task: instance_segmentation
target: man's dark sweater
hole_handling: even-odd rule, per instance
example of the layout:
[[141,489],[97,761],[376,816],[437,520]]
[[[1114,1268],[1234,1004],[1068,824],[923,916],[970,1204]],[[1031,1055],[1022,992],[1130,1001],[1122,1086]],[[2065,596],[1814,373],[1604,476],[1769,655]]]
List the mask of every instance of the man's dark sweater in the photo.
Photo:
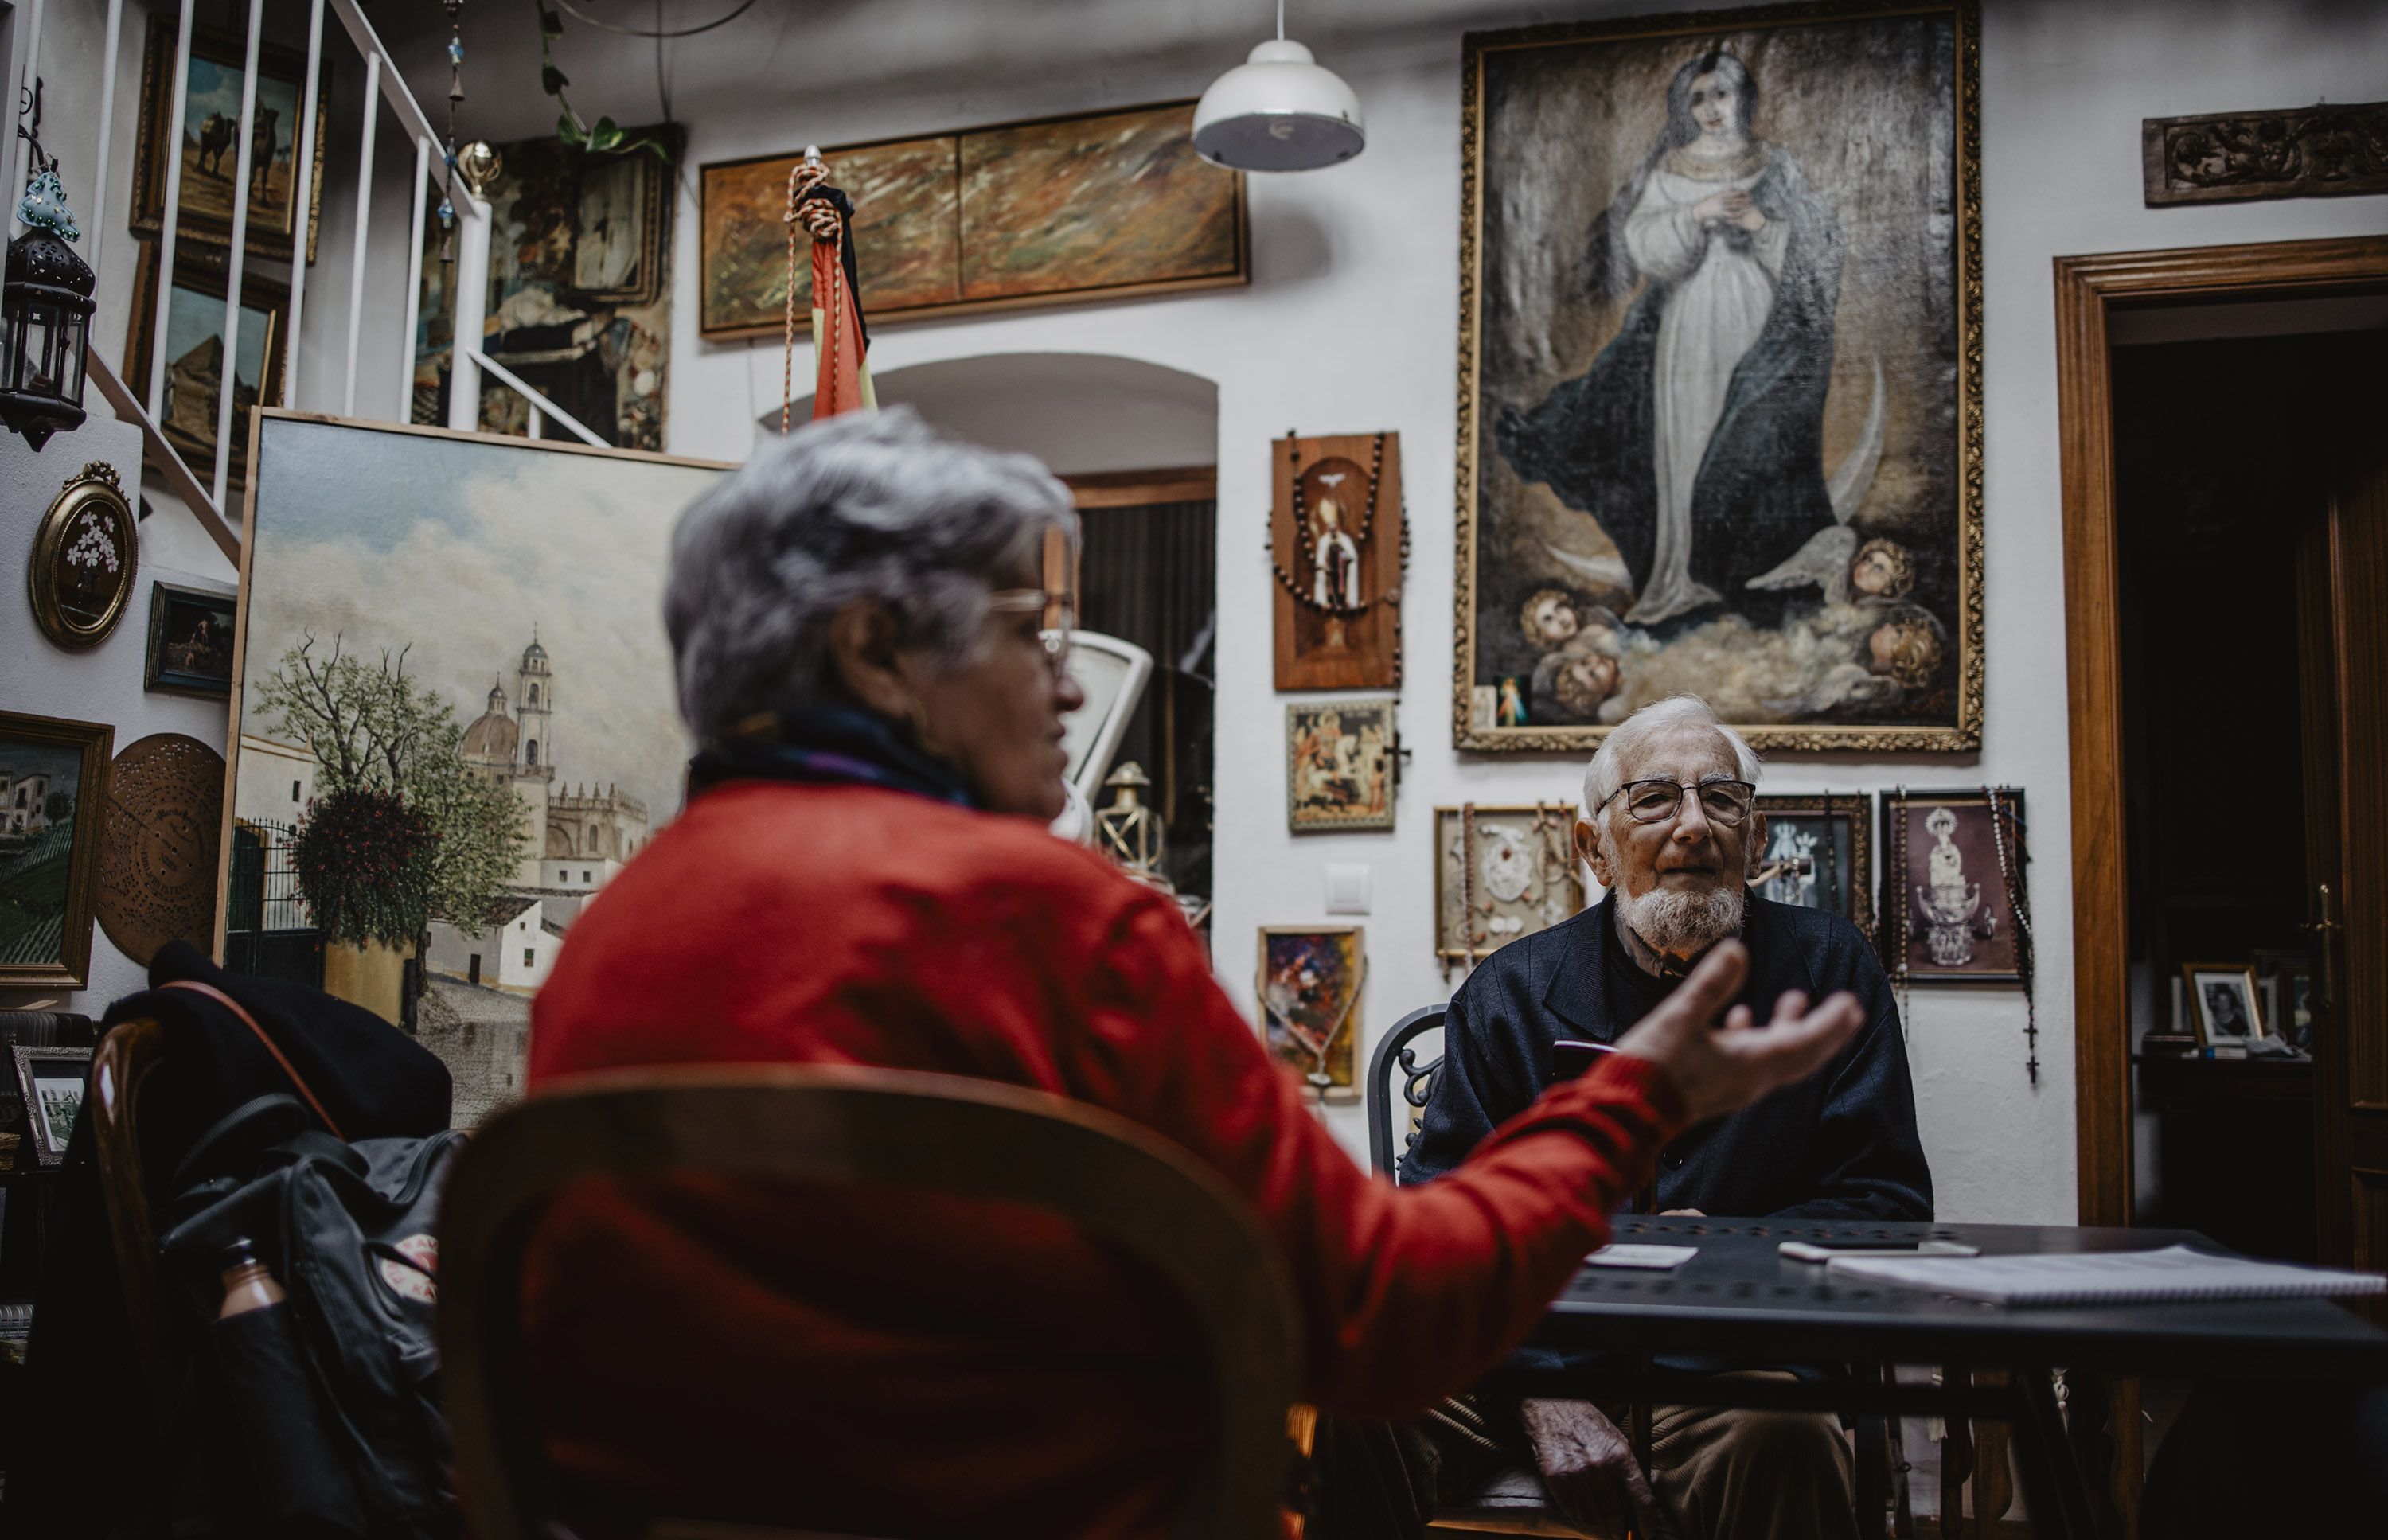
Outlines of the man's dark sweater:
[[[1931,1178],[1919,1140],[1904,1043],[1891,986],[1867,941],[1850,922],[1824,912],[1774,903],[1751,894],[1741,938],[1749,950],[1749,974],[1738,998],[1763,1025],[1782,992],[1797,988],[1815,1001],[1843,989],[1855,994],[1868,1019],[1859,1035],[1820,1072],[1741,1111],[1686,1130],[1662,1155],[1658,1180],[1659,1208],[1695,1208],[1715,1216],[1928,1221],[1933,1215]],[[1452,999],[1445,1028],[1445,1056],[1416,1141],[1400,1162],[1403,1182],[1421,1182],[1451,1170],[1494,1128],[1531,1105],[1552,1079],[1552,1043],[1569,1039],[1611,1042],[1657,1005],[1672,986],[1641,972],[1618,939],[1611,898],[1559,926],[1507,944],[1478,966]]]

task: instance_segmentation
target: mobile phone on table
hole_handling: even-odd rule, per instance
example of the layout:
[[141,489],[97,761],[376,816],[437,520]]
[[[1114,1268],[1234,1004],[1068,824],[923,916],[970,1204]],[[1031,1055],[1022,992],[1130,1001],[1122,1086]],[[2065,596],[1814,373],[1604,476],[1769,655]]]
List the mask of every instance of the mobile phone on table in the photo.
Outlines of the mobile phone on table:
[[1779,1243],[1778,1253],[1786,1258],[1812,1262],[1827,1262],[1836,1256],[1859,1254],[1900,1254],[1925,1256],[1978,1256],[1978,1248],[1960,1243],[1942,1240],[1921,1241],[1882,1238],[1852,1238],[1820,1242],[1790,1240]]
[[1610,1044],[1577,1040],[1558,1040],[1552,1044],[1552,1061],[1555,1080],[1571,1080],[1587,1073],[1603,1058],[1616,1054],[1620,1051]]

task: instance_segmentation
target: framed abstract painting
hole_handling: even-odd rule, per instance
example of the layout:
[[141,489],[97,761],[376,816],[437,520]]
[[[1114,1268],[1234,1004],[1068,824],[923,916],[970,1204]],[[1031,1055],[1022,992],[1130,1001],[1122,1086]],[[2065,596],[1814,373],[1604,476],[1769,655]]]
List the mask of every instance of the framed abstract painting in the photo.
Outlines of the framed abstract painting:
[[1969,0],[1895,6],[1848,1],[1540,27],[1468,36],[1465,49],[1454,698],[1455,747],[1480,751],[1583,751],[1638,707],[1680,692],[1701,694],[1761,750],[1961,751],[1979,747],[1983,679],[1977,7]]

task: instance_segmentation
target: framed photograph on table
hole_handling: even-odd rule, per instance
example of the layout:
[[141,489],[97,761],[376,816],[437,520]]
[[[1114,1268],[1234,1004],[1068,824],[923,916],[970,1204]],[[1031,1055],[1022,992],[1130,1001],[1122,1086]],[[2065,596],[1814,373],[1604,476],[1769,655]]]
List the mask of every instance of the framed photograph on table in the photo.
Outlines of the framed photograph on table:
[[1899,789],[1881,797],[1883,843],[1879,951],[1892,978],[1913,983],[2027,984],[2030,966],[2024,793],[2012,788],[1976,788],[1963,790],[1918,792]]
[[113,726],[105,725],[0,712],[0,989],[86,988]]
[[2297,1051],[2310,1054],[2313,1050],[2313,1032],[2318,1004],[2311,956],[2304,951],[2258,949],[2249,954],[2257,976],[2265,1022],[2272,1034]]
[[1581,910],[1585,897],[1581,871],[1572,849],[1572,827],[1579,812],[1572,802],[1525,805],[1463,804],[1434,809],[1436,956],[1446,966],[1464,961],[1470,966],[1508,942],[1561,923]]
[[1827,793],[1817,795],[1759,795],[1755,807],[1766,819],[1766,841],[1759,855],[1759,867],[1748,882],[1751,892],[1773,902],[1824,910],[1850,920],[1871,938],[1874,928],[1872,838],[1873,809],[1871,793]]
[[1984,678],[1978,6],[1970,0],[1818,3],[1561,23],[1467,36],[1463,68],[1454,746],[1491,751],[1587,751],[1635,709],[1676,693],[1698,692],[1759,749],[1961,751],[1980,746]]
[[1256,991],[1262,1008],[1264,1041],[1273,1054],[1297,1071],[1325,1103],[1340,1104],[1360,1100],[1354,1069],[1366,966],[1363,928],[1356,925],[1262,928]]
[[[170,126],[176,21],[170,14],[155,14],[148,26],[133,175],[131,230],[140,237],[160,234],[170,153],[182,157],[177,241],[228,249],[235,204],[239,116],[244,80],[245,34],[196,26],[192,33],[182,123]],[[247,238],[251,255],[286,260],[292,256],[303,202],[307,226],[306,260],[315,260],[334,65],[327,49],[320,78],[312,162],[303,178],[295,170],[306,59],[296,50],[262,44],[252,120]]]
[[15,1047],[11,1049],[16,1087],[25,1114],[26,1136],[42,1166],[57,1166],[63,1160],[83,1097],[95,1050],[88,1047]]
[[2190,1013],[2201,1048],[2245,1047],[2248,1043],[2270,1035],[2266,1030],[2255,967],[2246,964],[2191,963],[2180,965]]

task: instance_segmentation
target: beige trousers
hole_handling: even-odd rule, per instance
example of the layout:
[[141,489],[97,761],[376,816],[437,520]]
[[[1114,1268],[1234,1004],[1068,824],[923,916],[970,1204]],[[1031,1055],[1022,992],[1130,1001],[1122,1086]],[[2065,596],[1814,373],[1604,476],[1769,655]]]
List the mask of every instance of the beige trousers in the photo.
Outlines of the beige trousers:
[[[1678,1521],[1683,1540],[1855,1540],[1854,1460],[1836,1418],[1830,1413],[1660,1406],[1653,1407],[1650,1476],[1656,1492]],[[1733,1378],[1793,1379],[1779,1371],[1745,1371]]]

